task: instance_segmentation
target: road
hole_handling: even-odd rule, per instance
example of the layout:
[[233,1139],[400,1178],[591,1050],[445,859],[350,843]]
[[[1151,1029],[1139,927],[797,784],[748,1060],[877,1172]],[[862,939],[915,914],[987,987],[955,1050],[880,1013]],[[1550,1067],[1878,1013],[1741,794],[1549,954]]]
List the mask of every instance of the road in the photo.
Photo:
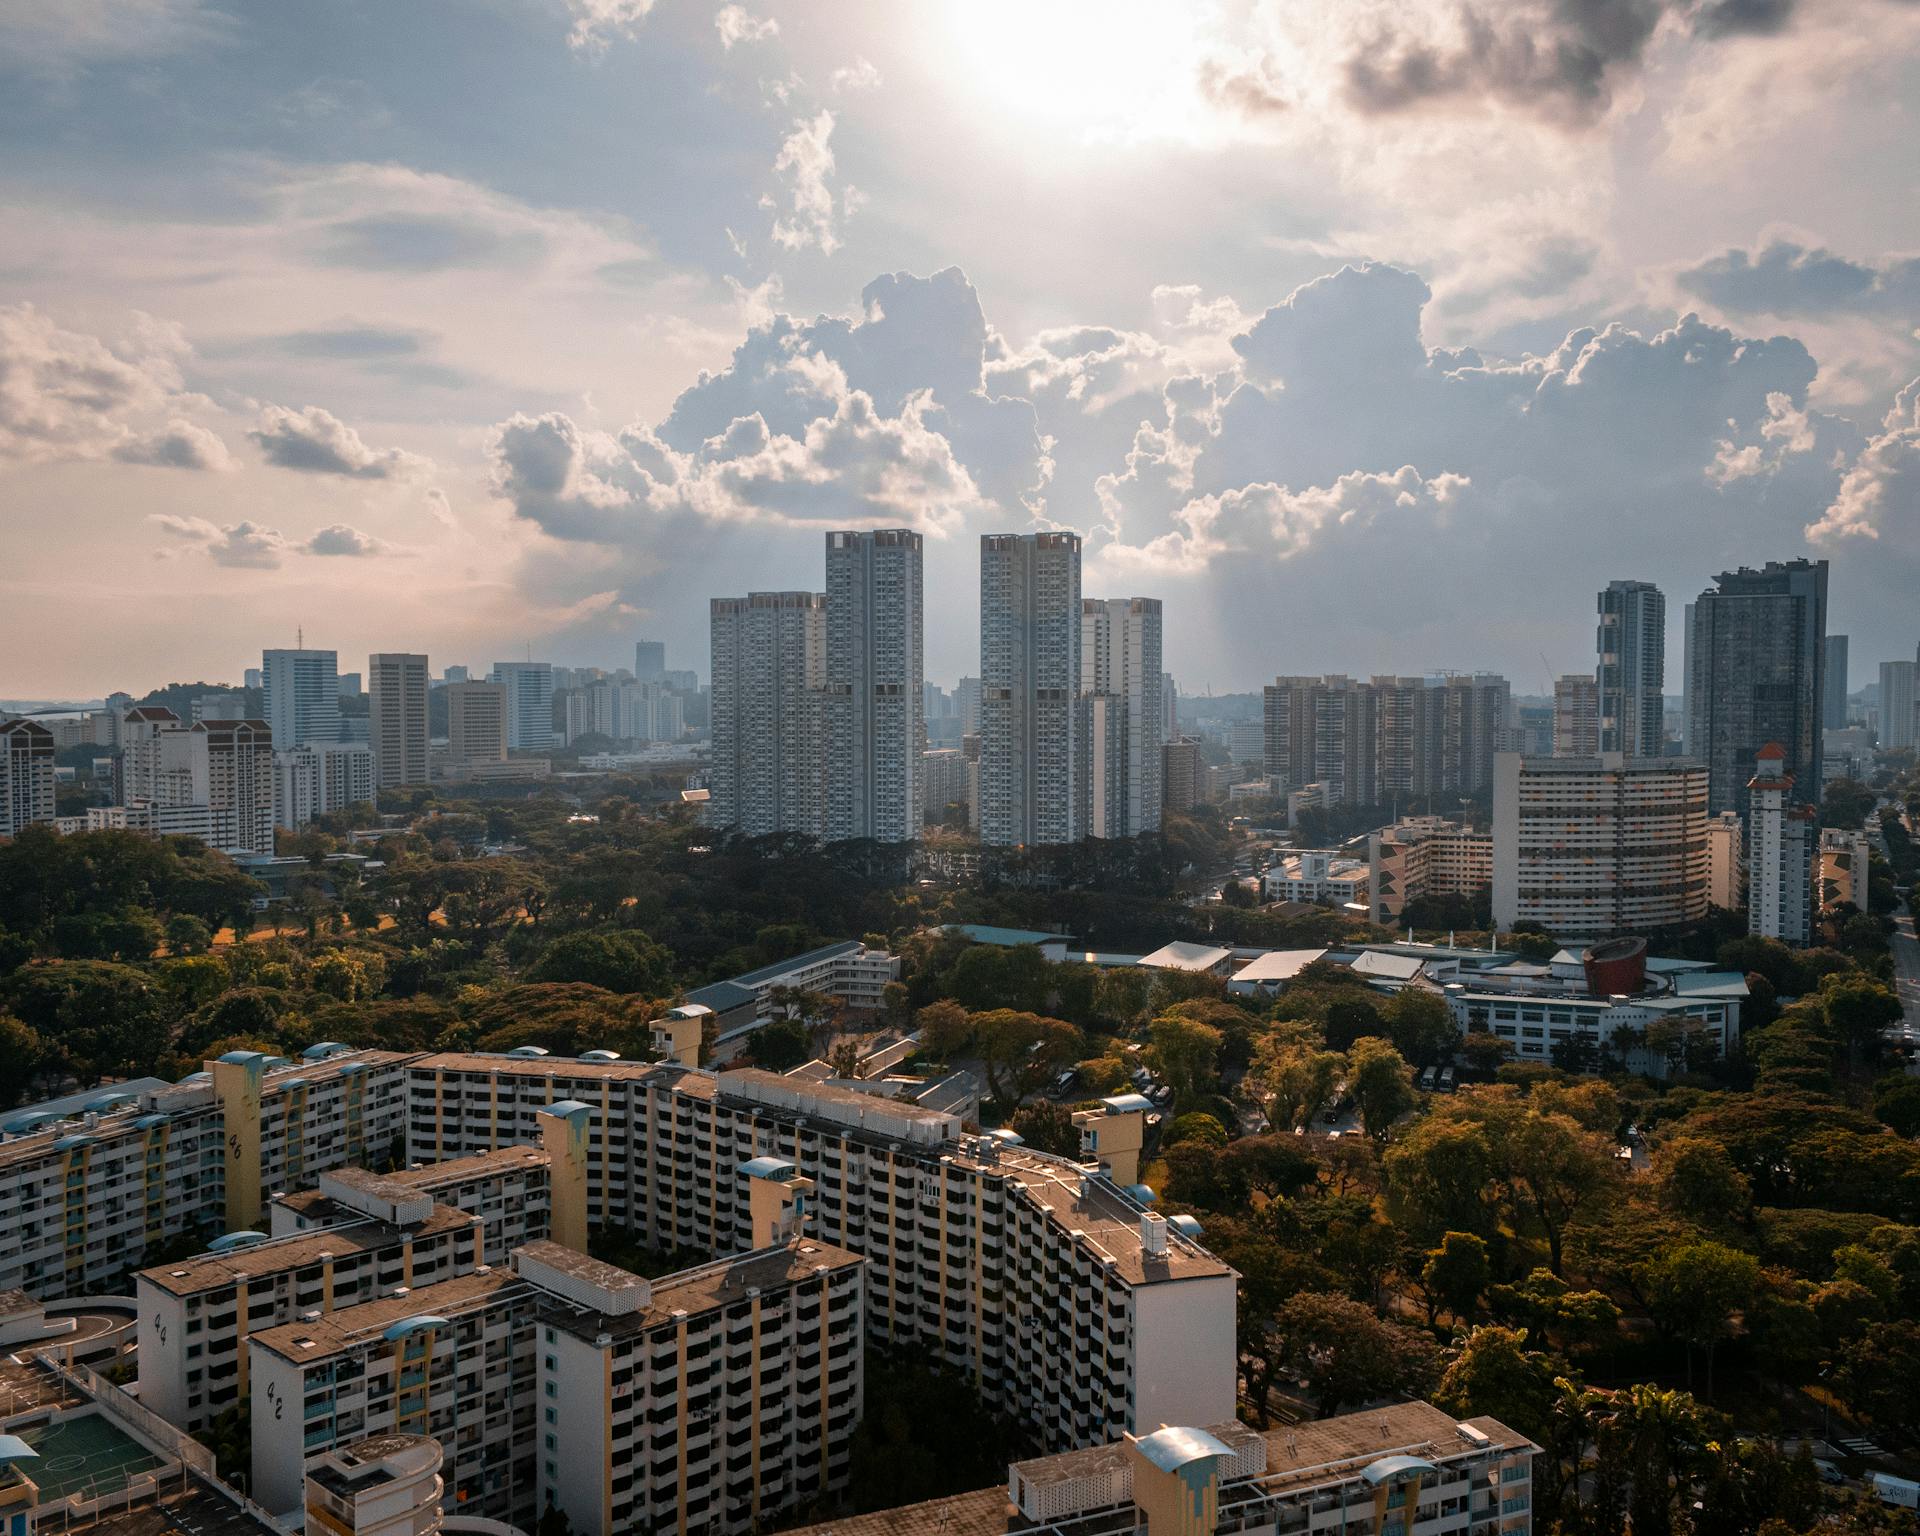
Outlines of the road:
[[[1901,904],[1894,914],[1895,929],[1891,939],[1891,949],[1897,988],[1904,1010],[1904,1030],[1908,1040],[1920,1039],[1920,938],[1916,937],[1915,918],[1910,900]],[[1890,805],[1882,805],[1878,817],[1900,814]],[[1887,849],[1876,819],[1874,829],[1884,855]]]
[[1897,987],[1904,1009],[1904,1024],[1910,1039],[1920,1035],[1920,939],[1916,938],[1915,920],[1910,905],[1905,905],[1895,914],[1895,930],[1891,942]]

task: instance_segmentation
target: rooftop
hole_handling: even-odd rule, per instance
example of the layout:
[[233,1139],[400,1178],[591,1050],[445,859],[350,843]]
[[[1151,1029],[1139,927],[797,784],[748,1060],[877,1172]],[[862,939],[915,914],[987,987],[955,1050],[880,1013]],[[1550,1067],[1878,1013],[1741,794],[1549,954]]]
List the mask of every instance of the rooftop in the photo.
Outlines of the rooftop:
[[398,1248],[410,1239],[469,1229],[477,1218],[450,1206],[436,1204],[426,1222],[403,1228],[373,1218],[247,1244],[219,1253],[204,1253],[176,1263],[156,1266],[139,1272],[140,1277],[173,1296],[191,1296],[232,1286],[237,1279],[252,1280],[316,1265],[330,1257],[336,1260]]
[[1250,982],[1273,982],[1291,980],[1307,966],[1324,957],[1328,952],[1324,947],[1315,949],[1290,949],[1265,952],[1234,973],[1230,980]]
[[1230,949],[1184,941],[1173,941],[1145,956],[1139,961],[1140,967],[1190,971],[1205,971],[1214,969],[1231,958],[1232,953]]
[[[605,1335],[620,1339],[677,1321],[676,1314],[698,1314],[780,1287],[805,1280],[823,1270],[838,1271],[861,1265],[866,1260],[843,1249],[809,1238],[788,1245],[730,1257],[653,1280],[650,1299],[643,1308],[620,1314],[570,1308],[558,1300],[540,1314],[545,1323],[589,1340]],[[583,1264],[612,1269],[579,1255],[572,1256]],[[631,1281],[638,1279],[616,1269],[613,1273]]]
[[975,943],[1015,948],[1020,945],[1071,944],[1075,941],[1065,934],[1036,930],[1026,930],[990,925],[961,923],[944,925],[943,933],[963,935]]
[[588,1061],[556,1056],[517,1057],[501,1053],[463,1052],[437,1052],[417,1058],[413,1063],[414,1068],[431,1071],[488,1073],[501,1076],[578,1079],[593,1081],[648,1079],[657,1076],[664,1085],[689,1070],[674,1063],[620,1060],[616,1061]]
[[444,1281],[399,1295],[362,1303],[316,1319],[298,1321],[252,1333],[249,1343],[297,1364],[323,1359],[363,1343],[380,1341],[388,1327],[424,1315],[449,1316],[484,1306],[510,1291],[528,1289],[518,1276],[503,1270],[488,1270]]

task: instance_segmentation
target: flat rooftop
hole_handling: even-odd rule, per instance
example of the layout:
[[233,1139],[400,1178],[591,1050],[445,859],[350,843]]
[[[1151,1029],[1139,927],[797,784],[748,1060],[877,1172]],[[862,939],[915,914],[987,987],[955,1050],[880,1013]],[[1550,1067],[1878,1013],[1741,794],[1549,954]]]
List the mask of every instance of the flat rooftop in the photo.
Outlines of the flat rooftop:
[[298,1364],[324,1359],[371,1340],[376,1342],[390,1325],[425,1315],[450,1316],[479,1308],[512,1291],[529,1291],[528,1283],[508,1271],[496,1269],[446,1280],[399,1296],[383,1298],[346,1308],[311,1321],[298,1321],[253,1333],[249,1343]]
[[[195,1478],[186,1493],[163,1493],[158,1500],[121,1512],[108,1514],[87,1527],[91,1536],[286,1536],[279,1528],[255,1516],[233,1500],[216,1493]],[[177,1481],[168,1479],[167,1489],[177,1489]]]
[[187,1297],[232,1286],[237,1279],[253,1280],[318,1265],[328,1256],[336,1260],[400,1248],[406,1240],[471,1229],[476,1217],[454,1207],[436,1204],[426,1222],[404,1228],[373,1218],[361,1218],[350,1223],[242,1245],[225,1252],[201,1254],[174,1264],[159,1265],[139,1272],[139,1276],[172,1295]]
[[663,1083],[670,1083],[677,1074],[692,1070],[669,1062],[583,1060],[556,1055],[520,1057],[497,1053],[461,1052],[438,1052],[418,1057],[410,1063],[415,1070],[475,1073],[517,1077],[582,1079],[594,1081],[647,1079],[657,1075]]
[[[838,1271],[862,1265],[866,1260],[843,1249],[812,1239],[802,1239],[786,1246],[755,1251],[664,1276],[652,1282],[650,1301],[642,1310],[616,1315],[572,1307],[560,1298],[541,1312],[542,1321],[589,1340],[603,1334],[621,1338],[673,1323],[677,1312],[697,1315],[745,1298],[753,1291],[765,1292],[809,1279],[821,1270]],[[613,1268],[575,1253],[572,1257],[587,1280],[598,1284],[600,1272]],[[541,1244],[540,1259],[552,1263],[553,1244]],[[632,1279],[623,1271],[613,1270],[613,1274]]]
[[1144,1250],[1139,1220],[1146,1211],[1103,1177],[1088,1178],[1076,1164],[1019,1148],[1005,1148],[989,1162],[956,1143],[947,1150],[957,1163],[1002,1175],[1010,1184],[1018,1184],[1047,1211],[1049,1218],[1067,1232],[1079,1232],[1095,1252],[1111,1259],[1116,1273],[1132,1286],[1231,1275],[1229,1266],[1170,1226],[1164,1253],[1150,1255]]
[[548,1152],[534,1146],[517,1144],[478,1154],[397,1170],[386,1177],[416,1190],[430,1192],[474,1180],[522,1171],[548,1170],[551,1160]]

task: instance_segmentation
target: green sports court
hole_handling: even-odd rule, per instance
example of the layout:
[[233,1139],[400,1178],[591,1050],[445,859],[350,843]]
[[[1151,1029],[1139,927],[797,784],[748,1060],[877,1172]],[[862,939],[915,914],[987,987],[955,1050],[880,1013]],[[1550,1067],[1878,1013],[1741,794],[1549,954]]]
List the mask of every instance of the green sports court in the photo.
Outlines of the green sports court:
[[117,1493],[134,1478],[161,1465],[161,1460],[97,1412],[35,1427],[21,1432],[21,1438],[38,1454],[39,1460],[23,1468],[38,1486],[43,1504],[78,1496],[88,1500]]

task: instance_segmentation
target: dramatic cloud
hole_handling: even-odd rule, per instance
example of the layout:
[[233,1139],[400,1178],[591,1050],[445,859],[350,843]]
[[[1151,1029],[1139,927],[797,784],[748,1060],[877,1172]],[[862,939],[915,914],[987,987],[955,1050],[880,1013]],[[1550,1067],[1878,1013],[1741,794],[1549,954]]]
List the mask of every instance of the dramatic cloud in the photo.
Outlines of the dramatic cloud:
[[1910,320],[1920,319],[1920,256],[1892,257],[1878,263],[1861,263],[1820,248],[1809,248],[1789,240],[1775,240],[1755,251],[1733,248],[1677,274],[1682,288],[1726,311],[1735,313],[1815,316],[1839,313],[1885,314]]
[[216,564],[240,569],[271,570],[280,566],[284,557],[296,548],[279,531],[247,521],[222,526],[202,518],[156,513],[150,520],[166,533],[184,544],[198,547]]
[[176,417],[160,429],[125,441],[113,450],[112,457],[120,462],[153,466],[228,472],[236,467],[221,438],[211,431]]
[[[241,569],[269,570],[279,568],[288,556],[303,554],[325,557],[367,558],[398,553],[393,545],[344,523],[322,528],[304,541],[290,539],[279,531],[246,520],[225,526],[204,518],[171,514],[154,514],[148,519],[180,546],[197,548],[216,564]],[[175,549],[162,549],[162,556],[174,553]]]
[[715,14],[715,25],[724,50],[730,51],[737,45],[764,41],[778,35],[779,25],[777,19],[755,17],[738,4],[729,4]]
[[1807,538],[1817,544],[1837,544],[1847,540],[1880,541],[1882,556],[1895,562],[1910,578],[1920,560],[1920,444],[1920,378],[1903,389],[1884,421],[1882,433],[1872,438],[1843,479],[1835,499],[1820,519],[1807,528]]
[[96,337],[64,329],[30,305],[0,307],[0,462],[113,458],[121,462],[198,469],[227,469],[228,453],[216,435],[175,416],[159,428],[141,430],[132,423],[166,408],[182,388],[177,359],[186,351],[175,330],[145,319],[130,341],[115,351]]
[[835,125],[833,112],[823,109],[809,119],[798,119],[775,160],[774,172],[787,185],[784,204],[767,197],[762,205],[777,211],[771,234],[778,245],[788,250],[817,247],[825,255],[839,248],[836,202],[830,182],[836,164],[829,142]]
[[267,462],[278,467],[308,473],[337,475],[363,479],[391,479],[419,472],[429,467],[423,459],[398,449],[375,451],[367,446],[356,431],[320,407],[310,407],[297,412],[281,406],[267,406],[248,436],[261,450]]

